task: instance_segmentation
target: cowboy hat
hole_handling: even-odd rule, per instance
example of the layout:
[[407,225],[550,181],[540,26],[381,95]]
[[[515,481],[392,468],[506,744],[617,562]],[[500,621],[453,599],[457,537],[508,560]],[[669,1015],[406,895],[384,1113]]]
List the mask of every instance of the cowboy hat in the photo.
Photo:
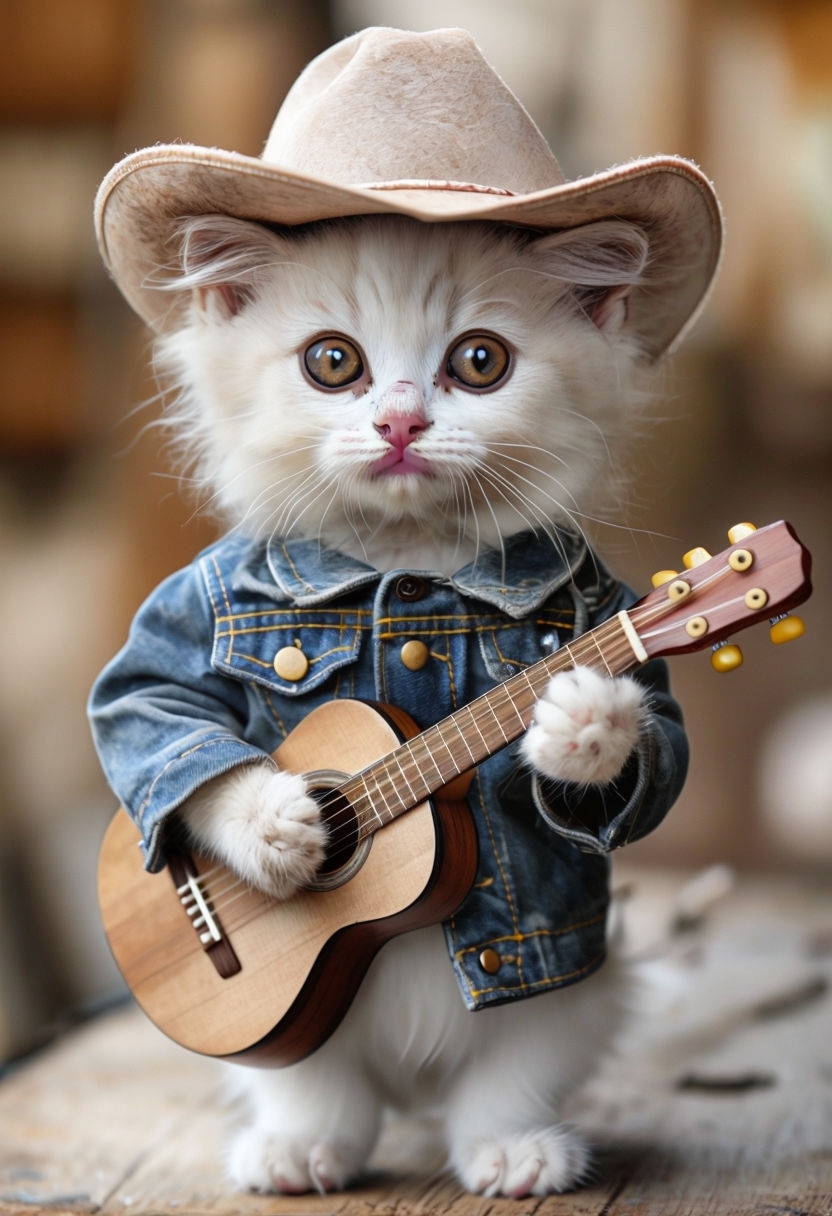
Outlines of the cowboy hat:
[[129,303],[156,330],[164,329],[177,316],[169,294],[158,290],[161,272],[170,267],[178,225],[182,217],[216,213],[289,227],[348,215],[397,214],[428,222],[487,221],[545,230],[564,229],[615,216],[641,224],[651,246],[648,282],[631,294],[630,317],[648,359],[670,349],[699,312],[719,262],[722,224],[719,203],[709,181],[690,160],[667,156],[638,159],[578,180],[566,181],[544,138],[524,108],[484,58],[469,33],[455,29],[416,33],[389,28],[367,28],[327,49],[307,66],[286,96],[260,158],[186,144],[160,145],[129,154],[110,171],[99,188],[95,211],[97,235],[104,262]]

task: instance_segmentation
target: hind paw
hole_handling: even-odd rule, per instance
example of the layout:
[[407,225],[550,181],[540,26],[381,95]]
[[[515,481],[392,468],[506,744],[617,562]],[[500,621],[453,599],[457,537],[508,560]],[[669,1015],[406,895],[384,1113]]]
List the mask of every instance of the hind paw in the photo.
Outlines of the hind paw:
[[359,1171],[363,1164],[347,1146],[314,1140],[292,1139],[257,1129],[251,1129],[240,1134],[233,1144],[229,1160],[229,1171],[234,1185],[239,1189],[288,1194],[300,1194],[316,1190],[321,1194],[342,1190]]
[[460,1182],[469,1191],[486,1195],[518,1198],[558,1193],[572,1189],[586,1179],[589,1167],[589,1157],[586,1147],[573,1133],[561,1126],[475,1143],[456,1155],[455,1168]]

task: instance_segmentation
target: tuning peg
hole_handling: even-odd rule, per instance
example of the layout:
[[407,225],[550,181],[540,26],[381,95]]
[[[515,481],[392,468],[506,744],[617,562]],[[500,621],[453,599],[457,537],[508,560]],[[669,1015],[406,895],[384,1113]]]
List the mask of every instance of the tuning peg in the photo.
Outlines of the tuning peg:
[[746,538],[757,530],[754,524],[747,522],[743,522],[734,525],[729,529],[727,534],[730,542],[734,544]]
[[801,637],[805,632],[805,624],[802,618],[794,614],[785,614],[772,620],[770,628],[770,639],[775,644],[783,644]]
[[685,568],[689,569],[702,564],[710,559],[712,555],[708,550],[702,547],[695,547],[683,555],[683,563]]
[[723,642],[714,646],[711,656],[711,664],[715,671],[722,673],[736,669],[743,664],[743,655],[739,646]]
[[653,587],[657,588],[677,577],[678,572],[674,570],[667,569],[657,571],[652,575],[651,582]]

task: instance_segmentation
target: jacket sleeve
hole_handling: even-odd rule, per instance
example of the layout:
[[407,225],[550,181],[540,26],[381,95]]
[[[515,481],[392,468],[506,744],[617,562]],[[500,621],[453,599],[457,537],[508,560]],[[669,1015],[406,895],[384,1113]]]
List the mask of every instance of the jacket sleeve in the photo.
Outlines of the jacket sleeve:
[[549,826],[585,851],[605,853],[641,838],[659,825],[681,792],[688,768],[688,746],[680,709],[668,690],[666,663],[654,660],[632,675],[649,690],[649,715],[642,729],[638,747],[617,779],[611,785],[582,787],[553,781],[534,775],[533,795],[539,812]]
[[[536,806],[545,823],[586,852],[604,853],[640,839],[660,824],[681,792],[688,770],[689,750],[681,709],[670,692],[667,665],[662,659],[653,659],[630,673],[647,691],[648,714],[643,725],[638,745],[619,777],[607,786],[578,786],[533,775],[532,792]],[[633,604],[636,596],[625,584],[611,582],[601,611],[590,613],[587,623],[591,627]]]
[[213,639],[213,612],[196,564],[167,579],[148,599],[134,619],[126,645],[102,672],[92,690],[89,707],[93,736],[105,774],[117,797],[141,830],[147,869],[162,868],[162,830],[165,819],[201,785],[239,765],[252,762],[271,763],[270,756],[246,740],[247,709],[244,688],[236,681],[217,675],[210,666]]

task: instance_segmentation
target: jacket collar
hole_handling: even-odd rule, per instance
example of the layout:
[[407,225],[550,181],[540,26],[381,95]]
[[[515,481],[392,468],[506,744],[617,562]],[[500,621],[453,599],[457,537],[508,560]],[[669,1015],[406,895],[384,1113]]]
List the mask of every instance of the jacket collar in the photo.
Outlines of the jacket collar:
[[[588,552],[583,539],[571,533],[558,533],[557,545],[546,535],[526,531],[507,539],[504,550],[486,549],[472,562],[464,566],[449,578],[432,570],[417,572],[440,583],[451,585],[464,596],[486,602],[517,619],[534,610],[573,578]],[[372,567],[337,550],[326,548],[315,541],[273,539],[255,562],[249,559],[237,567],[234,580],[238,585],[307,607],[329,602],[362,586],[380,582],[384,576]],[[392,577],[406,572],[397,570]]]

